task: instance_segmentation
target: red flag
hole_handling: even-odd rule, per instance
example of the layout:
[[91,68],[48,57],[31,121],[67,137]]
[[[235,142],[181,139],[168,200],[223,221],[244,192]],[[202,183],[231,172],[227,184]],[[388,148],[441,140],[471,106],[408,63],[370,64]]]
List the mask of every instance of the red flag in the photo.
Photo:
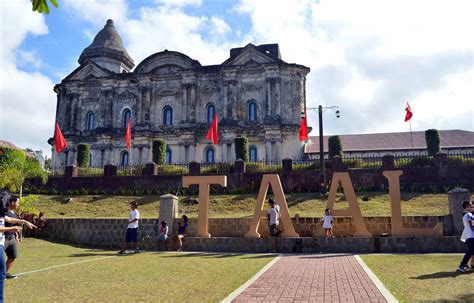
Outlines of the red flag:
[[129,149],[130,149],[131,145],[131,119],[128,119],[126,132],[125,136],[126,144],[126,148]]
[[405,109],[406,113],[405,117],[404,122],[406,122],[410,120],[412,118],[413,114],[409,105],[407,101],[407,105]]
[[308,129],[307,125],[306,108],[305,111],[300,114],[302,114],[301,116],[302,118],[299,133],[299,139],[301,142],[309,140],[308,139]]
[[212,143],[217,145],[218,143],[218,129],[217,114],[216,112],[212,121],[211,126],[207,134],[207,137]]
[[55,140],[54,146],[57,152],[59,153],[67,147],[67,143],[60,129],[58,122],[56,122],[54,137],[54,142]]

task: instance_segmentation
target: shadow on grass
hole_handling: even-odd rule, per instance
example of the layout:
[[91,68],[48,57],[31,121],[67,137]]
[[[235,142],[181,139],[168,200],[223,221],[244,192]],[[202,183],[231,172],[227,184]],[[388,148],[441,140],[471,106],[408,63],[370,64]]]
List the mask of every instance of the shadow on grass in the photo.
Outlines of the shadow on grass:
[[241,259],[254,259],[267,258],[270,256],[268,255],[264,255],[260,254],[256,255],[248,255],[240,253],[210,253],[206,252],[198,253],[192,253],[180,252],[182,253],[171,254],[173,255],[167,254],[162,256],[166,258],[183,257],[195,257],[216,258],[228,258],[240,256],[245,256]]
[[81,253],[71,254],[67,256],[70,257],[85,257],[102,256],[113,256],[118,255],[117,252],[100,253],[88,252],[90,253],[84,252],[86,253]]
[[411,277],[410,279],[424,280],[442,278],[455,277],[459,276],[466,275],[474,274],[474,270],[471,270],[464,273],[461,273],[456,271],[440,272],[423,275],[422,275],[415,277]]
[[299,256],[299,258],[304,259],[321,259],[339,257],[350,256],[354,256],[354,254],[348,253],[343,253],[333,254],[327,253],[329,254],[324,254],[318,255],[320,254],[310,255],[303,255]]

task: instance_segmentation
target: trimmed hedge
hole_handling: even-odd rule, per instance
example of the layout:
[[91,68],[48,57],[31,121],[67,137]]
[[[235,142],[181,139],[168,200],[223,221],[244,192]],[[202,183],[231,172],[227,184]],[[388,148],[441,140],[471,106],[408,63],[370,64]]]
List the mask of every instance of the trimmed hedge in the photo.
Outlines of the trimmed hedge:
[[234,138],[235,147],[235,151],[236,159],[241,159],[246,162],[248,162],[249,158],[249,152],[248,139],[245,137]]
[[88,167],[90,163],[90,146],[87,144],[78,144],[77,147],[77,163],[79,167]]
[[342,157],[343,155],[342,145],[341,141],[340,136],[330,136],[328,139],[329,158],[333,158],[334,156],[338,156]]
[[431,156],[435,156],[440,150],[440,139],[438,130],[434,129],[429,129],[425,131],[425,136],[428,154]]
[[153,141],[152,150],[152,160],[155,164],[160,165],[161,165],[165,164],[166,160],[166,144],[164,140],[160,139]]

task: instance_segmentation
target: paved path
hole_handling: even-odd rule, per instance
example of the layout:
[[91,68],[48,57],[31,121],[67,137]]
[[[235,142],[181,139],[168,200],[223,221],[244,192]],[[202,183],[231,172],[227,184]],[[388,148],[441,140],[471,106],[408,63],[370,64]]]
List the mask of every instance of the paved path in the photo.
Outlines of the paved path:
[[351,302],[388,302],[357,261],[354,256],[341,254],[331,255],[314,254],[316,255],[298,255],[284,256],[231,302]]

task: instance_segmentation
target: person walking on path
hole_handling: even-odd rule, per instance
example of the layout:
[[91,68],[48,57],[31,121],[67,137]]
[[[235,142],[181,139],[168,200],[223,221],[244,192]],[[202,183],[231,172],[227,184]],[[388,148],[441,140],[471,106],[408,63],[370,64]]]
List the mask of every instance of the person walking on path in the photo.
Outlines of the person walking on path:
[[461,241],[465,242],[467,246],[467,251],[464,256],[457,270],[458,272],[465,273],[465,268],[468,262],[474,254],[474,229],[473,222],[474,218],[472,214],[474,206],[470,201],[465,201],[461,204],[464,210],[463,222],[464,228],[461,238]]
[[333,230],[332,232],[333,224],[333,217],[331,214],[331,209],[327,208],[326,210],[325,208],[325,213],[322,219],[321,220],[323,224],[323,227],[325,230],[326,237],[334,237]]
[[138,230],[140,215],[139,216],[138,206],[136,202],[131,202],[130,205],[131,210],[128,221],[126,236],[125,241],[123,245],[123,248],[118,252],[121,254],[125,254],[127,249],[131,246],[133,246],[134,250],[134,252],[138,252]]

